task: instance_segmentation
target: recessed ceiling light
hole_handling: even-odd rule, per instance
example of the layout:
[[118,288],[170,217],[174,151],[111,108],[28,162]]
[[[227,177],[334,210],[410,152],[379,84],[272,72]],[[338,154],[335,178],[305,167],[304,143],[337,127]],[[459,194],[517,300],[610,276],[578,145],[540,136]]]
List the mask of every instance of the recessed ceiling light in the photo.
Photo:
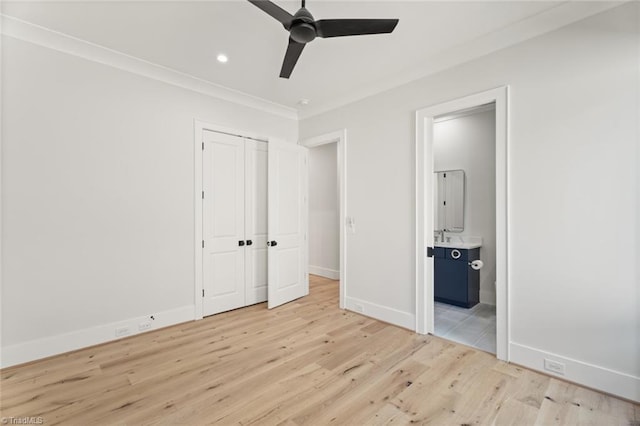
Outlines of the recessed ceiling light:
[[222,53],[217,55],[217,61],[221,63],[226,63],[228,62],[228,58],[224,53],[223,55]]

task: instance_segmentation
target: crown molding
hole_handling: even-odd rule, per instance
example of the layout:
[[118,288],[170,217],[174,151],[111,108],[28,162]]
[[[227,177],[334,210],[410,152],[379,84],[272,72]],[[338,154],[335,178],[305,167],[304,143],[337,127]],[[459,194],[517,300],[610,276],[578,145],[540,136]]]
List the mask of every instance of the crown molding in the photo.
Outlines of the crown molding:
[[197,77],[160,65],[78,38],[1,13],[1,34],[17,39],[75,56],[175,86],[219,99],[259,110],[290,119],[298,120],[298,110],[213,83]]
[[395,74],[389,78],[382,79],[338,98],[304,107],[297,112],[300,120],[316,116],[423,78],[528,40],[621,5],[628,1],[620,1],[597,2],[587,1],[569,1],[508,26],[442,52],[436,55],[424,58],[421,62],[403,72]]
[[203,79],[114,50],[1,13],[1,34],[126,71],[212,97],[263,111],[289,119],[300,120],[313,117],[426,77],[505,48],[509,47],[618,6],[627,2],[623,0],[603,2],[579,1],[569,1],[508,26],[424,59],[413,67],[355,90],[343,96],[298,109],[293,108],[222,86]]

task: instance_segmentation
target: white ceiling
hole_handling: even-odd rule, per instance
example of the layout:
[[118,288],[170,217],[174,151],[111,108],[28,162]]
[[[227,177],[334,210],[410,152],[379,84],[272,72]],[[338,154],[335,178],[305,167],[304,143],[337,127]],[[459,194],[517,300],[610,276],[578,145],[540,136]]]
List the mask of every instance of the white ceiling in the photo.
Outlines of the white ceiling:
[[[458,52],[454,61],[460,62],[550,30],[593,13],[587,2],[579,3],[535,1],[470,2],[448,1],[345,1],[307,0],[307,7],[316,19],[357,17],[362,18],[399,18],[399,24],[393,34],[325,39],[316,39],[306,47],[289,81],[278,77],[288,38],[283,26],[246,0],[227,1],[145,1],[3,2],[2,13],[33,23],[278,104],[299,109],[302,116],[361,97],[423,75],[452,60],[449,52]],[[299,6],[299,2],[279,1],[279,5],[293,14]],[[228,55],[229,63],[219,64],[215,58],[220,51]],[[301,98],[312,100],[306,108],[296,104]],[[482,51],[478,50],[478,40],[484,40]]]

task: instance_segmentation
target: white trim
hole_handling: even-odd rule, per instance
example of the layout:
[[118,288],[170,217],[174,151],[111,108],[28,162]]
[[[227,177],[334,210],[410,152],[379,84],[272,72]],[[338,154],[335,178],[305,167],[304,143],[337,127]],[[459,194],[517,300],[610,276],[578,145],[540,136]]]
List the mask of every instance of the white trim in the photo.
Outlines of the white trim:
[[477,114],[488,111],[494,111],[496,106],[492,103],[483,105],[469,108],[461,111],[457,111],[452,113],[443,115],[435,118],[433,123],[439,123],[468,116]]
[[203,167],[202,144],[204,143],[203,132],[209,125],[198,120],[194,120],[194,317],[197,321],[203,318],[203,299],[202,295],[204,287],[203,278],[203,268],[202,247],[203,229],[202,225],[203,219],[203,201],[202,197],[203,185]]
[[320,266],[309,265],[308,270],[309,274],[317,275],[323,277],[334,280],[339,280],[340,276],[340,272],[338,270],[334,270],[329,268],[320,267]]
[[[539,371],[551,376],[563,379],[634,401],[640,402],[640,378],[577,360],[547,352],[512,342],[510,346],[511,362]],[[559,375],[544,369],[544,358],[565,364],[565,375]]]
[[[3,198],[0,193],[0,295],[4,287],[2,279],[3,274],[2,253],[2,236],[4,235],[2,231],[2,212]],[[2,153],[3,149],[2,138],[2,129],[3,119],[2,106],[3,102],[0,102],[0,190],[2,187]],[[2,41],[2,37],[0,37],[0,99],[4,99],[2,95],[3,86],[2,82],[4,81],[2,77],[4,68],[3,67]],[[1,324],[3,316],[2,313],[2,303],[0,303],[0,348],[2,343],[2,328]],[[0,366],[3,366],[3,355],[1,350],[0,353]],[[4,25],[0,18],[0,34],[2,33]]]
[[413,313],[401,311],[377,304],[352,297],[346,297],[345,309],[388,323],[411,330],[414,330],[416,318]]
[[[122,327],[129,327],[130,333],[126,337],[193,320],[193,306],[189,305],[157,313],[153,312],[146,315],[84,329],[16,344],[2,348],[2,368],[72,351],[103,343],[120,339],[122,337],[116,337],[115,330]],[[144,331],[139,331],[138,327],[141,323],[149,321],[152,314],[155,319],[151,321],[152,328]]]
[[299,144],[308,148],[311,148],[330,143],[337,143],[337,151],[339,191],[339,198],[340,238],[339,285],[339,307],[346,310],[347,280],[347,235],[346,228],[347,206],[347,129],[341,130],[320,135],[300,141]]
[[[3,233],[2,224],[3,198],[0,193],[0,295],[4,289],[2,277],[3,275],[2,252],[2,239]],[[0,102],[0,190],[2,187],[2,163],[3,165],[2,156],[3,149],[2,136],[3,115],[2,106],[3,102]],[[2,37],[0,37],[0,99],[4,99],[2,95],[3,87],[3,78],[2,74],[4,69],[3,65],[2,42]],[[2,328],[1,324],[3,316],[2,313],[2,303],[0,303],[0,348],[3,342],[2,335]],[[0,366],[3,366],[3,355],[1,350],[0,353]],[[4,25],[0,18],[0,34],[2,33]]]
[[337,142],[338,144],[347,130],[344,129],[340,131],[331,132],[310,138],[304,140],[299,143],[308,148],[312,148],[327,144]]
[[298,119],[297,110],[277,103],[222,86],[200,78],[163,66],[78,38],[4,14],[0,14],[2,22],[1,29],[4,35],[34,44],[126,71],[152,79],[219,99],[259,110],[290,119]]
[[433,261],[427,259],[425,253],[426,247],[433,246],[433,223],[427,223],[427,213],[424,209],[426,189],[433,188],[432,182],[433,160],[432,150],[433,142],[433,121],[436,116],[492,102],[496,103],[496,274],[497,359],[509,361],[509,335],[508,284],[508,158],[507,154],[508,140],[508,87],[504,86],[421,109],[416,112],[416,246],[416,331],[422,334],[434,332],[433,316],[434,312],[433,297],[433,285],[427,285],[427,277],[432,273]]

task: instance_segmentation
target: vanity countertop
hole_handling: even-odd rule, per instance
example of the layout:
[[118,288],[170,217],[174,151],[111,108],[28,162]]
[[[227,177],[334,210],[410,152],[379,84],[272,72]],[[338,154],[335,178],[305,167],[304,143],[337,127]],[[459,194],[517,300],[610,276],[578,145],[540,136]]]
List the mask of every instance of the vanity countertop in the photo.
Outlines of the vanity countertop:
[[437,241],[433,243],[435,247],[449,248],[460,249],[471,249],[478,248],[482,246],[482,237],[464,237],[449,237],[451,241],[443,242]]

